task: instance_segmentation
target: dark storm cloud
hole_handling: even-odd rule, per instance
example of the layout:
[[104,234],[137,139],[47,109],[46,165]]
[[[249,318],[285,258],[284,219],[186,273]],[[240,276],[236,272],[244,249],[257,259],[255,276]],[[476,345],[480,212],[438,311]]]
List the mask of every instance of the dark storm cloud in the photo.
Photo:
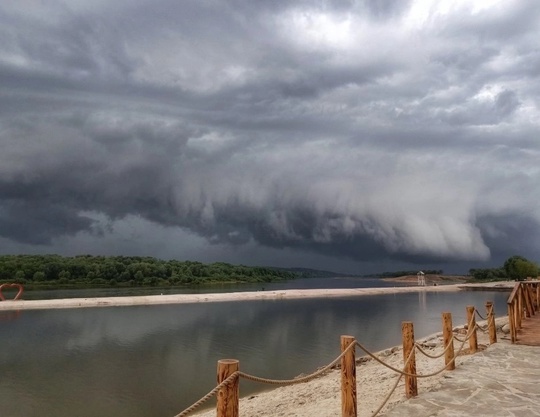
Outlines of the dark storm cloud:
[[[486,261],[540,248],[538,239],[527,244],[511,235],[540,228],[540,216],[533,208],[539,196],[538,141],[539,102],[537,28],[540,8],[531,2],[472,5],[465,1],[447,5],[417,1],[344,1],[336,2],[234,1],[212,2],[188,1],[85,1],[41,3],[26,1],[0,5],[0,238],[6,242],[62,248],[87,242],[90,236],[96,247],[117,235],[127,220],[147,234],[141,245],[171,228],[181,230],[188,242],[193,233],[208,242],[201,255],[215,247],[245,250],[247,263],[257,261],[248,255],[255,245],[260,259],[280,264],[280,254],[290,262],[290,251],[353,261],[431,263]],[[117,237],[117,252],[134,251],[134,244]],[[174,242],[151,255],[177,256]]]
[[[0,235],[4,237],[24,243],[35,244],[52,244],[51,240],[54,236],[63,235],[74,235],[78,232],[83,231],[92,231],[92,220],[80,215],[78,212],[65,207],[48,203],[46,208],[38,206],[33,207],[20,200],[12,200],[3,198],[2,206],[0,212]],[[6,190],[0,190],[2,193]]]

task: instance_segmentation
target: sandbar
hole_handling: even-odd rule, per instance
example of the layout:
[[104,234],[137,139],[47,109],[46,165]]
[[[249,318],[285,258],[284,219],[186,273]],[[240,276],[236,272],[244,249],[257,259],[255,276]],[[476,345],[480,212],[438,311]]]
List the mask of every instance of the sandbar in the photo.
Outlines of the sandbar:
[[[48,309],[133,306],[148,305],[181,304],[259,300],[273,300],[319,298],[352,297],[369,295],[394,294],[417,292],[447,292],[465,290],[472,284],[453,284],[449,285],[368,288],[324,289],[298,289],[265,291],[195,294],[172,294],[160,295],[84,298],[33,300],[7,300],[0,303],[0,311]],[[496,284],[500,289],[501,283],[491,283],[489,284],[477,284],[486,290],[492,290]],[[509,285],[514,283],[509,283],[507,288],[511,288]]]
[[389,294],[420,292],[460,291],[457,285],[448,285],[446,286],[420,287],[359,288],[337,289],[299,289],[268,291],[235,292],[225,293],[181,294],[175,294],[139,296],[106,297],[35,300],[8,300],[0,303],[0,310],[16,310],[66,308],[101,307],[173,304],[188,304],[208,302],[220,302],[262,300],[299,299],[308,298],[352,297],[366,295]]

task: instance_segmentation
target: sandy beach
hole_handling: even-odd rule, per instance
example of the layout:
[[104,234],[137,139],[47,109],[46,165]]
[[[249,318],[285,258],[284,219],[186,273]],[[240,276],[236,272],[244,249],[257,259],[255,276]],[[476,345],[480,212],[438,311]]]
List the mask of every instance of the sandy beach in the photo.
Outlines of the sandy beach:
[[[245,417],[314,417],[335,417],[341,415],[340,370],[333,370],[323,376],[308,382],[285,386],[249,396],[240,399],[240,416]],[[358,417],[370,417],[379,407],[395,384],[397,374],[374,360],[365,357],[357,361],[357,383]],[[444,358],[430,359],[417,351],[416,355],[417,373],[429,374],[444,368]],[[377,353],[378,358],[400,370],[403,366],[403,352],[401,346],[396,346]],[[432,356],[443,352],[442,332],[416,341]],[[437,390],[448,371],[446,370],[436,376],[418,379],[418,394]],[[406,401],[403,377],[397,388],[379,415],[382,415],[399,403]],[[506,317],[496,319],[499,343],[510,343],[505,338],[501,328],[509,321]],[[473,356],[467,354],[468,343],[465,343],[461,356],[456,359],[456,368],[462,365]],[[485,348],[489,343],[489,338],[484,332],[478,331],[479,349]],[[200,417],[215,417],[215,408],[191,414]],[[454,332],[463,338],[464,329],[463,325],[454,327]],[[356,347],[356,355],[358,359],[366,354]],[[463,343],[454,341],[456,353]],[[486,322],[478,322],[478,326],[485,327]],[[209,404],[215,404],[215,399],[210,399]]]

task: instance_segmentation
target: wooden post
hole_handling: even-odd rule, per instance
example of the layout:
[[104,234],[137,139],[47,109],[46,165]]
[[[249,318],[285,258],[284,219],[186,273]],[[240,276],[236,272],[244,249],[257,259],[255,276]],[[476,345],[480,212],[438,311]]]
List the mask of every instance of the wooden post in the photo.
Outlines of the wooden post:
[[536,314],[535,303],[535,288],[533,283],[529,281],[528,285],[528,289],[532,313],[534,315]]
[[[348,351],[341,359],[341,393],[342,417],[357,417],[356,367],[355,354],[355,347],[351,347]],[[352,344],[356,343],[354,336],[342,335],[341,338],[341,352],[343,352]]]
[[532,284],[528,284],[527,287],[528,307],[530,310],[530,316],[531,316],[535,315],[534,298]]
[[536,311],[540,311],[540,284],[539,286],[537,282],[536,284]]
[[521,329],[521,316],[519,298],[519,293],[517,299],[513,304],[513,313],[515,328],[516,334],[516,338],[517,336],[517,331]]
[[[220,389],[217,394],[217,417],[239,417],[239,378],[235,377],[231,382]],[[223,359],[218,361],[217,376],[218,385],[239,369],[239,361],[234,359]]]
[[454,348],[453,341],[453,329],[452,318],[451,313],[447,312],[442,312],[443,337],[443,344],[444,348],[449,347],[445,353],[445,365],[447,365],[446,370],[454,370],[455,368]]
[[[403,352],[404,362],[407,363],[405,367],[405,372],[412,374],[416,374],[415,348],[414,331],[413,322],[402,322],[402,330]],[[418,395],[417,378],[412,376],[405,376],[405,389],[406,397],[410,398]],[[410,360],[407,362],[410,354]]]
[[532,310],[532,304],[530,301],[529,285],[527,284],[523,284],[523,297],[524,301],[525,317],[529,318],[533,315]]
[[490,344],[498,343],[497,342],[497,338],[496,329],[495,318],[493,308],[493,302],[489,301],[487,301],[485,306],[486,306],[487,317],[489,334]]
[[470,332],[469,345],[471,353],[476,353],[478,349],[477,336],[476,324],[475,315],[475,306],[467,306],[467,321],[470,327],[468,327],[467,331],[469,335]]
[[512,344],[516,342],[515,321],[514,313],[514,309],[512,304],[507,304],[508,315],[510,331],[511,338],[511,342]]
[[520,282],[519,287],[517,305],[518,307],[516,317],[517,317],[516,328],[518,330],[522,328],[523,307],[523,287]]
[[538,283],[534,283],[533,285],[532,283],[533,302],[534,311],[538,312]]
[[531,310],[531,314],[534,315],[536,314],[535,301],[535,291],[532,283],[530,283],[528,287],[528,289],[530,300]]

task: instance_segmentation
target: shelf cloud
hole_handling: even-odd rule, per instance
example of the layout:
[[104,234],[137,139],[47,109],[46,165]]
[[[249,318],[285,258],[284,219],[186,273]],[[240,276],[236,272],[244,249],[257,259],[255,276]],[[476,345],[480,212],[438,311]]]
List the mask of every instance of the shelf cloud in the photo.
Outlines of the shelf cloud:
[[219,2],[149,0],[22,2],[0,4],[0,243],[3,253],[130,254],[284,266],[310,266],[354,272],[404,265],[443,265],[456,268],[474,265],[496,265],[514,253],[534,258],[540,248],[540,186],[540,82],[539,4],[530,1],[506,2],[356,1],[264,1],[226,0]]

